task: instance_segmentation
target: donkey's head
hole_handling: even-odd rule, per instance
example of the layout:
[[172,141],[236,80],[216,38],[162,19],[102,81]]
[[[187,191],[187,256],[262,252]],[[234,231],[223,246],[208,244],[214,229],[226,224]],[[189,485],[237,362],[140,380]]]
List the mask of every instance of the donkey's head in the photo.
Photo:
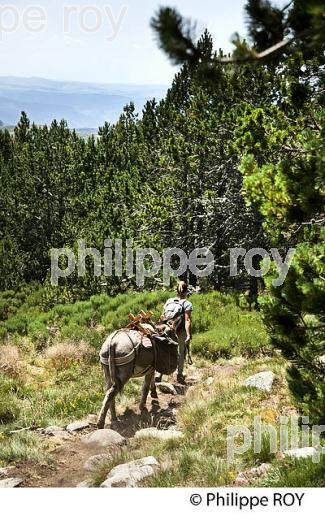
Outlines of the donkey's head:
[[155,328],[158,333],[158,334],[166,336],[172,340],[177,342],[177,327],[175,321],[171,320],[167,321],[169,322],[160,322],[155,325]]

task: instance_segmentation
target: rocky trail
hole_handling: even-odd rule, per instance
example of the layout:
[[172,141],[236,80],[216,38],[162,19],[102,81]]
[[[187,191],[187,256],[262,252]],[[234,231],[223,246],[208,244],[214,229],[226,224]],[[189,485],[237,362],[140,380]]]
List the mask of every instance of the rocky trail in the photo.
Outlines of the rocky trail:
[[[189,391],[200,382],[206,373],[205,369],[189,368],[185,386],[177,383],[162,383],[157,385],[158,395],[158,400],[148,397],[147,411],[140,413],[136,405],[124,407],[117,405],[118,421],[111,425],[109,413],[107,418],[105,430],[97,430],[96,425],[97,415],[92,415],[69,425],[64,428],[53,426],[37,432],[41,437],[52,459],[50,463],[21,462],[7,468],[4,476],[8,481],[8,487],[12,487],[16,484],[25,487],[33,487],[68,488],[82,486],[88,487],[87,480],[90,470],[97,461],[103,461],[123,449],[127,449],[127,444],[135,437],[140,438],[147,435],[168,438],[181,435],[177,430],[177,411],[182,405]],[[216,372],[229,372],[236,368],[231,366],[215,367]],[[12,481],[10,486],[10,479],[17,479],[16,482]]]

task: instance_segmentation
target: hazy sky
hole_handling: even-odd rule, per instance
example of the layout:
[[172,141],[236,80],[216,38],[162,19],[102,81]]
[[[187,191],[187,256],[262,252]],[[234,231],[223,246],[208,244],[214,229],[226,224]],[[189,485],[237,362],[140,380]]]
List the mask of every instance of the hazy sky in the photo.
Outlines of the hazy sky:
[[245,35],[245,28],[243,8],[245,2],[241,0],[82,0],[76,2],[71,0],[16,0],[9,2],[2,2],[0,8],[0,75],[37,76],[52,79],[115,83],[145,83],[168,84],[176,70],[158,48],[150,26],[150,19],[160,5],[177,7],[183,14],[197,20],[201,29],[208,28],[213,35],[216,48],[220,47],[227,51],[231,50],[230,37],[236,30]]

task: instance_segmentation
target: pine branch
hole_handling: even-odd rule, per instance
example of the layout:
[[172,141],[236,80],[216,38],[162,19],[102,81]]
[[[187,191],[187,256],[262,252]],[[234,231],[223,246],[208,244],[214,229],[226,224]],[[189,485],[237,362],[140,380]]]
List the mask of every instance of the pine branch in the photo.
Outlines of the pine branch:
[[[265,60],[269,58],[280,51],[284,51],[289,45],[296,41],[303,41],[312,37],[319,37],[325,29],[324,21],[315,27],[307,29],[288,38],[285,38],[275,44],[260,52],[247,48],[247,54],[242,56],[235,54],[227,57],[215,55],[213,59],[207,60],[206,56],[202,56],[195,43],[195,26],[188,20],[183,18],[177,10],[169,8],[160,8],[157,15],[151,20],[151,26],[155,32],[160,48],[167,53],[169,57],[175,64],[194,63],[205,63],[207,69],[213,68],[217,64],[235,64],[246,63]],[[282,9],[284,10],[289,9],[291,2]]]
[[190,20],[185,19],[180,15],[176,9],[168,8],[161,8],[156,15],[151,21],[151,26],[155,33],[160,47],[176,65],[182,64],[186,61],[193,61],[199,58],[199,53],[194,42],[196,40],[195,33],[195,25],[192,24]]

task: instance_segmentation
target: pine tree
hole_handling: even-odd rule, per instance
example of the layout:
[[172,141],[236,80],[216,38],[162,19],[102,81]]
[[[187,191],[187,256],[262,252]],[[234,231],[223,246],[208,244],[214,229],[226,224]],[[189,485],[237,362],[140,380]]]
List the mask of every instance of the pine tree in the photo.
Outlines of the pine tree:
[[296,247],[295,256],[284,284],[280,287],[273,287],[273,275],[266,278],[269,295],[264,302],[264,315],[274,343],[291,362],[288,374],[291,388],[303,411],[310,414],[314,422],[323,422],[325,418],[325,400],[324,359],[325,350],[324,319],[325,302],[324,263],[325,250],[323,225],[325,221],[324,208],[324,88],[325,6],[322,0],[293,0],[281,9],[264,0],[247,0],[249,42],[245,42],[237,35],[235,53],[229,58],[219,54],[206,59],[195,43],[193,24],[183,19],[176,10],[161,8],[152,22],[159,44],[172,60],[190,67],[204,67],[208,73],[212,87],[218,92],[220,72],[216,64],[255,62],[261,74],[273,75],[274,79],[265,84],[261,90],[273,92],[273,96],[266,94],[259,104],[245,97],[234,114],[236,123],[235,146],[242,157],[240,169],[244,176],[244,192],[247,202],[258,207],[263,217],[265,229],[273,246],[285,253],[288,247]]

